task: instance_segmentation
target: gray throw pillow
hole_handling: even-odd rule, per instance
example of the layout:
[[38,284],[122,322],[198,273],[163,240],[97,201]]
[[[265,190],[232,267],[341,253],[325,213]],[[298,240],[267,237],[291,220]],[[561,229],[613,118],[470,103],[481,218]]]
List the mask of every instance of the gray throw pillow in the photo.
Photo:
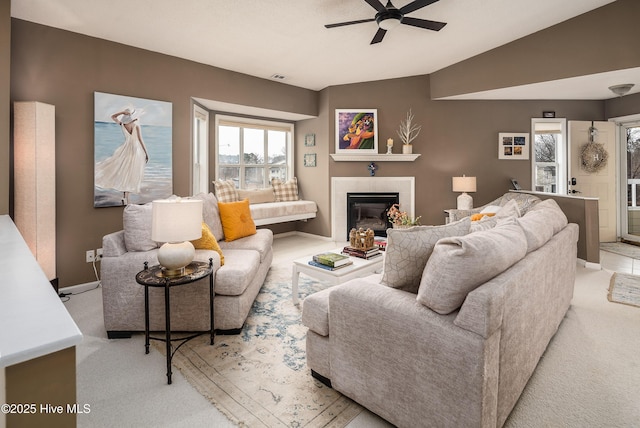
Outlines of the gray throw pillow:
[[151,239],[152,221],[152,204],[148,203],[143,205],[128,204],[123,211],[123,224],[125,245],[127,250],[131,252],[142,251],[148,251],[157,248],[158,244]]
[[217,241],[220,241],[224,239],[224,234],[219,214],[218,201],[213,193],[199,193],[192,198],[195,199],[199,199],[203,200],[203,220],[208,226]]
[[527,240],[521,227],[512,220],[505,224],[498,224],[495,228],[458,237],[443,238],[436,244],[424,270],[418,293],[417,300],[437,313],[446,314],[453,312],[462,305],[468,293],[507,269],[525,256],[527,249]]
[[429,258],[437,241],[445,237],[468,235],[471,222],[469,216],[459,221],[440,226],[417,226],[406,229],[387,229],[387,246],[381,283],[390,287],[416,293],[420,284],[420,279]]

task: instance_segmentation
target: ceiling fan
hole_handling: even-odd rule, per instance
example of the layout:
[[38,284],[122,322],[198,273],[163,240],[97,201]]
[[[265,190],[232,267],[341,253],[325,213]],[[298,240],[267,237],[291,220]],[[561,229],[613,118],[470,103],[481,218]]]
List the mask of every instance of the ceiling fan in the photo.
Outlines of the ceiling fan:
[[441,30],[447,23],[408,17],[405,15],[439,1],[440,0],[415,0],[404,6],[398,9],[388,0],[386,7],[378,0],[364,0],[377,11],[374,18],[345,22],[325,25],[326,28],[331,28],[376,21],[379,27],[370,44],[375,44],[382,41],[387,31],[401,24],[409,25],[430,30],[437,31]]

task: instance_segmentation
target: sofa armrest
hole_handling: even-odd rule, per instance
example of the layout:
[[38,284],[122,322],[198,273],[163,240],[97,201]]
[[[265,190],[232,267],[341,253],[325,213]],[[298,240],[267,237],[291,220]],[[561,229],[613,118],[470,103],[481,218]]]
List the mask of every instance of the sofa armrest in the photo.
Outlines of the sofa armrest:
[[126,253],[127,251],[125,244],[124,235],[124,231],[120,229],[120,231],[108,234],[103,237],[102,245],[103,251],[103,257],[117,257],[122,255]]
[[[433,426],[480,426],[494,426],[497,410],[499,333],[486,339],[476,333],[460,328],[453,323],[457,313],[442,316],[417,302],[414,294],[380,285],[373,285],[354,280],[334,288],[329,296],[330,354],[331,381],[336,389],[395,424],[409,426],[417,420],[429,420]],[[398,408],[387,403],[390,396],[402,397],[406,404]],[[443,409],[454,405],[456,409]]]

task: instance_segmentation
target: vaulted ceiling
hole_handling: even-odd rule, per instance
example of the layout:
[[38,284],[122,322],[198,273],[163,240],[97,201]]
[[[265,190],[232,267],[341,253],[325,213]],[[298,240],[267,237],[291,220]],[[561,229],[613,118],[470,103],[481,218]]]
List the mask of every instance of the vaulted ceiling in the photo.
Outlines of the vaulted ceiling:
[[[613,0],[440,0],[408,15],[412,17],[445,22],[446,26],[439,32],[403,25],[388,31],[382,43],[369,44],[379,27],[373,22],[327,29],[324,24],[372,18],[377,11],[364,0],[317,0],[313,1],[269,0],[258,1],[236,0],[194,0],[179,2],[174,0],[98,1],[74,0],[11,0],[13,17],[186,59],[266,79],[274,79],[286,84],[317,90],[328,86],[432,73],[443,68],[607,4]],[[585,81],[579,82],[580,96],[567,94],[564,98],[602,99],[612,97],[604,91],[607,76],[592,76],[598,79],[600,93],[592,94],[584,91]],[[476,95],[483,98],[526,98],[524,87],[517,90]],[[571,82],[555,83],[555,97],[559,97],[558,88],[569,91]],[[633,69],[633,76],[614,76],[617,83],[624,83],[618,79],[636,78],[640,73]],[[411,0],[395,0],[394,5],[400,9]],[[529,88],[529,93],[540,95],[543,87]]]

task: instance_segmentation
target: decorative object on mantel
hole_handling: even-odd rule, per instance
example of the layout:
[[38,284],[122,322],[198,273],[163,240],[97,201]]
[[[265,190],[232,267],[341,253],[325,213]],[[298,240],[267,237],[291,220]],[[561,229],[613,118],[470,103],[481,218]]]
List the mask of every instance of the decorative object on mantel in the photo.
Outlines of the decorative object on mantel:
[[336,139],[335,153],[361,154],[365,153],[378,154],[377,109],[336,109],[335,127]]
[[499,159],[516,160],[525,160],[529,159],[529,133],[499,133],[498,154]]
[[394,228],[399,228],[415,226],[420,225],[420,220],[421,216],[413,218],[408,215],[406,211],[400,211],[399,204],[394,204],[388,209],[387,215]]
[[607,165],[608,157],[608,153],[603,144],[594,142],[598,132],[594,126],[592,121],[592,125],[589,129],[589,142],[582,145],[580,158],[581,160],[581,168],[589,173],[596,173],[603,169]]
[[375,172],[378,167],[377,166],[374,162],[372,162],[368,165],[367,169],[368,168],[370,175],[371,176],[375,176]]
[[406,120],[401,121],[400,126],[397,132],[403,144],[402,150],[403,154],[408,154],[412,153],[412,142],[419,134],[421,130],[421,125],[416,125],[412,123],[414,118],[414,116],[411,109],[407,113]]
[[462,194],[457,197],[457,210],[471,210],[473,207],[473,198],[465,192],[476,192],[476,177],[467,177],[464,175],[461,177],[452,177],[452,190],[455,192],[462,192]]
[[386,154],[392,154],[393,143],[393,139],[389,138],[387,141],[387,150]]

